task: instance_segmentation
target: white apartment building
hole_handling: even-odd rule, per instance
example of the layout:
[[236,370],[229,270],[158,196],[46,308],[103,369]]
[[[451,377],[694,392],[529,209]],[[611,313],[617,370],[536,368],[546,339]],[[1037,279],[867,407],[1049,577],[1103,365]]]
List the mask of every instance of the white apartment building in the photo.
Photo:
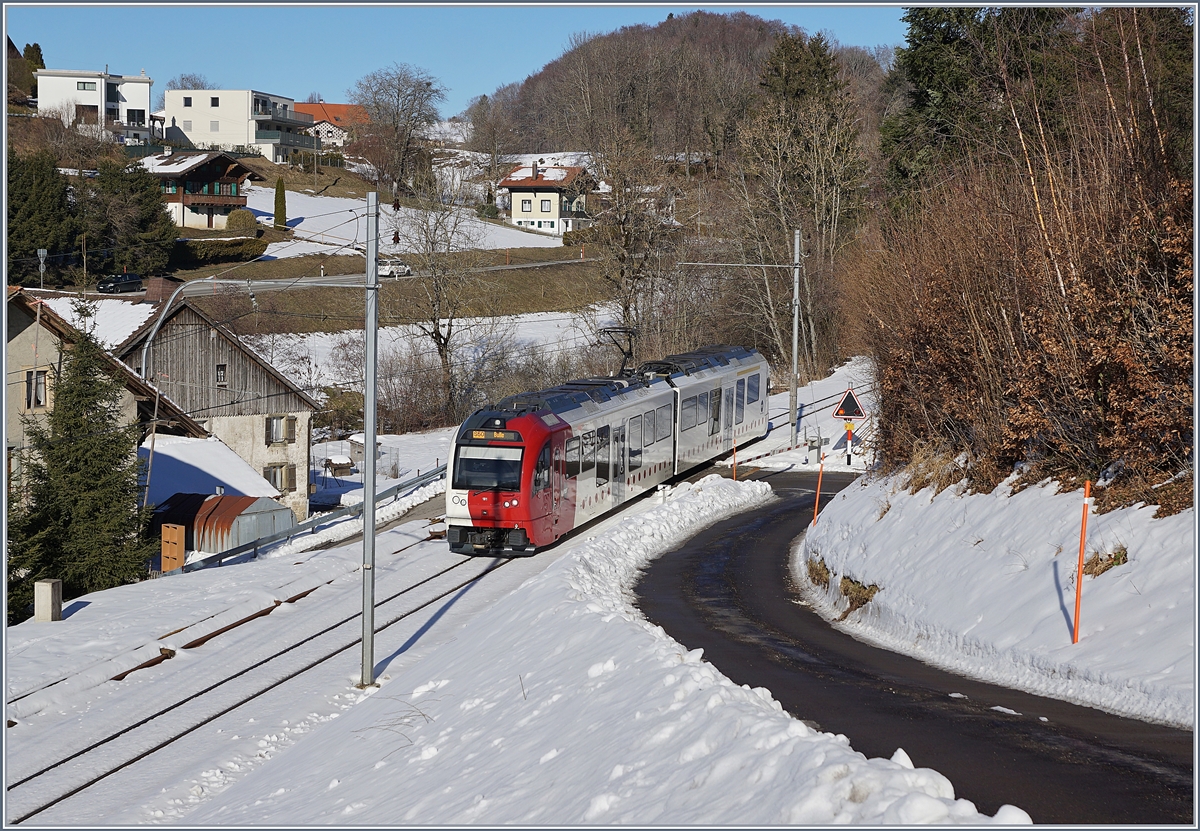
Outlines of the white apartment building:
[[320,139],[303,132],[314,126],[313,116],[296,112],[293,99],[252,90],[197,90],[166,90],[164,111],[166,139],[189,143],[193,148],[231,151],[243,148],[256,151],[273,162],[282,162],[295,150],[320,150]]
[[109,73],[106,66],[104,71],[88,71],[45,69],[34,71],[38,88],[38,112],[40,116],[55,115],[64,118],[64,123],[92,125],[111,134],[120,142],[144,143],[151,138],[151,90],[153,82],[142,69],[140,76],[128,76]]

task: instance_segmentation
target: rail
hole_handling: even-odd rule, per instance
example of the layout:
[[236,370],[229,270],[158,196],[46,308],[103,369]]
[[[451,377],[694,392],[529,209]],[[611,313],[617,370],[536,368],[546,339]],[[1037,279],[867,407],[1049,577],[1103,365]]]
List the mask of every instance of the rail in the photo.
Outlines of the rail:
[[[274,542],[291,539],[309,531],[314,531],[336,519],[361,515],[365,506],[361,503],[316,516],[289,528],[222,552],[192,562],[171,571],[163,572],[163,576],[194,571],[214,564],[219,565],[225,560],[251,552],[257,558],[259,549]],[[442,478],[446,471],[447,465],[441,465],[421,475],[383,490],[376,495],[376,506],[390,499],[394,501],[424,485]]]

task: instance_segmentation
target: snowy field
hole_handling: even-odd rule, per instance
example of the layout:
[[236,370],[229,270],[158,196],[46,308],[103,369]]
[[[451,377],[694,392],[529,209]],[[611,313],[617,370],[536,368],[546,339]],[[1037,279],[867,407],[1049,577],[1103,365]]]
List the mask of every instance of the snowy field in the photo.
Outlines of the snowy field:
[[[319,196],[289,191],[286,197],[288,224],[294,231],[294,240],[267,245],[266,259],[319,254],[365,253],[366,227],[366,195],[361,199]],[[542,247],[563,247],[562,237],[521,230],[514,226],[479,220],[471,209],[462,208],[467,215],[464,225],[475,248],[494,250],[509,248]],[[403,246],[392,245],[390,230],[405,219],[392,210],[392,206],[380,199],[380,258],[404,254]],[[258,217],[269,222],[274,215],[274,187],[250,185],[245,188],[248,209]],[[413,210],[401,207],[400,215]]]
[[[952,779],[929,769],[913,769],[901,747],[888,759],[862,757],[840,736],[816,732],[784,713],[767,690],[740,687],[643,619],[633,606],[631,588],[642,565],[704,526],[771,498],[766,484],[711,478],[644,501],[555,550],[515,562],[506,577],[414,623],[412,636],[403,644],[376,643],[378,692],[356,690],[357,664],[351,658],[301,696],[269,696],[231,714],[158,767],[182,772],[166,783],[144,775],[117,795],[90,797],[85,806],[65,802],[44,818],[50,823],[167,824],[536,824],[871,824],[1029,822],[1025,811],[1006,805],[991,819],[954,796]],[[67,679],[9,706],[8,752],[26,758],[50,752],[58,730],[105,732],[105,708],[125,695],[167,699],[179,672],[223,665],[223,649],[239,650],[239,640],[212,639],[189,661],[169,661],[118,681],[105,680],[198,632],[212,631],[313,585],[320,607],[295,606],[239,628],[259,646],[285,645],[300,615],[350,608],[361,601],[360,545],[313,550],[362,529],[358,519],[295,540],[252,562],[141,583],[72,600],[59,623],[26,622],[7,630],[6,690],[10,699],[63,677]],[[395,581],[446,555],[444,542],[423,542],[425,523],[408,523],[378,535],[377,581]],[[423,468],[439,458],[449,437],[440,432],[385,439],[385,448],[410,444],[409,467]],[[855,383],[861,399],[863,365],[857,361],[801,394],[801,403],[818,401]],[[380,511],[381,524],[445,488],[438,482]],[[786,437],[787,393],[771,397],[771,416]],[[829,413],[811,407],[807,428],[833,431]],[[804,465],[779,453],[775,463]],[[868,448],[852,464],[865,465]]]
[[[551,553],[515,562],[523,582],[484,584],[449,612],[439,608],[401,648],[384,643],[376,654],[380,688],[371,694],[354,689],[354,659],[305,695],[268,696],[211,725],[176,756],[154,763],[160,769],[184,768],[189,775],[165,782],[143,774],[121,792],[61,804],[46,815],[47,823],[216,825],[407,824],[641,824],[1028,823],[1025,812],[1007,805],[990,819],[954,796],[952,781],[930,769],[914,769],[901,748],[889,759],[866,759],[841,736],[816,732],[782,712],[767,690],[742,688],[645,621],[629,602],[639,566],[704,525],[771,498],[768,485],[713,477],[674,489],[661,504],[651,499]],[[67,680],[9,707],[8,751],[26,761],[52,748],[56,729],[106,731],[104,703],[132,693],[167,700],[175,675],[189,669],[173,660],[119,682],[102,680],[164,646],[174,648],[197,631],[155,639],[184,625],[212,629],[313,584],[320,603],[352,607],[360,596],[359,545],[302,556],[295,554],[139,584],[80,598],[61,623],[24,623],[9,629],[8,697],[72,672]],[[410,524],[381,534],[376,549],[380,581],[417,570],[445,544],[418,542],[423,532]],[[296,606],[283,619],[270,616],[254,622],[259,639],[284,645],[306,607]],[[220,637],[195,651],[197,667],[222,666]]]

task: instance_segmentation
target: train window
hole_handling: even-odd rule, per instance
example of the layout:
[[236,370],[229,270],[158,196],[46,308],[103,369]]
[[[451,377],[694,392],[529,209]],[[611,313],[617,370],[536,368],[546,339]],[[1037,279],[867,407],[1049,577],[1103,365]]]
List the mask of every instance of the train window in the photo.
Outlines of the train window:
[[751,404],[759,401],[760,387],[760,374],[751,375],[747,380],[747,392],[746,403]]
[[520,490],[520,477],[523,452],[521,448],[464,445],[457,448],[452,488],[459,489],[495,489],[513,491]]
[[595,467],[596,453],[596,435],[595,431],[589,431],[582,436],[582,471],[590,471]]
[[745,392],[745,379],[738,379],[736,386],[735,417],[735,424],[739,424],[743,422],[744,418]]
[[672,404],[667,404],[657,408],[656,414],[656,440],[662,440],[670,437],[673,431]]
[[533,483],[533,492],[536,493],[544,489],[549,486],[550,479],[551,446],[548,441],[542,448],[537,459],[535,467]]
[[697,424],[703,425],[708,421],[708,393],[704,392],[699,394],[697,398]]
[[695,396],[682,400],[681,409],[681,423],[680,428],[682,432],[690,429],[696,425],[696,408],[697,400]]
[[580,438],[576,437],[568,440],[565,447],[566,459],[566,477],[576,477],[580,473],[581,467]]
[[629,467],[631,471],[641,468],[642,442],[642,416],[635,416],[629,420],[628,429],[628,445]]
[[710,399],[711,421],[709,435],[716,435],[720,430],[721,408],[721,388],[718,387],[711,392]]
[[643,432],[644,438],[643,445],[648,446],[654,443],[655,439],[655,410],[650,410],[644,414],[644,425]]
[[609,481],[611,465],[610,426],[603,426],[596,431],[596,485],[600,486],[605,484]]

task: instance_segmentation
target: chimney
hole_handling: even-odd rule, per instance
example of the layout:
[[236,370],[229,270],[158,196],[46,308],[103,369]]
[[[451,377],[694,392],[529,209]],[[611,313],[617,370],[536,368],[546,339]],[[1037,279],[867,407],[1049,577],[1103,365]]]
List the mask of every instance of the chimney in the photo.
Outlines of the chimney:
[[531,166],[532,168],[532,176],[531,178],[536,180],[538,177],[538,162],[534,161]]

